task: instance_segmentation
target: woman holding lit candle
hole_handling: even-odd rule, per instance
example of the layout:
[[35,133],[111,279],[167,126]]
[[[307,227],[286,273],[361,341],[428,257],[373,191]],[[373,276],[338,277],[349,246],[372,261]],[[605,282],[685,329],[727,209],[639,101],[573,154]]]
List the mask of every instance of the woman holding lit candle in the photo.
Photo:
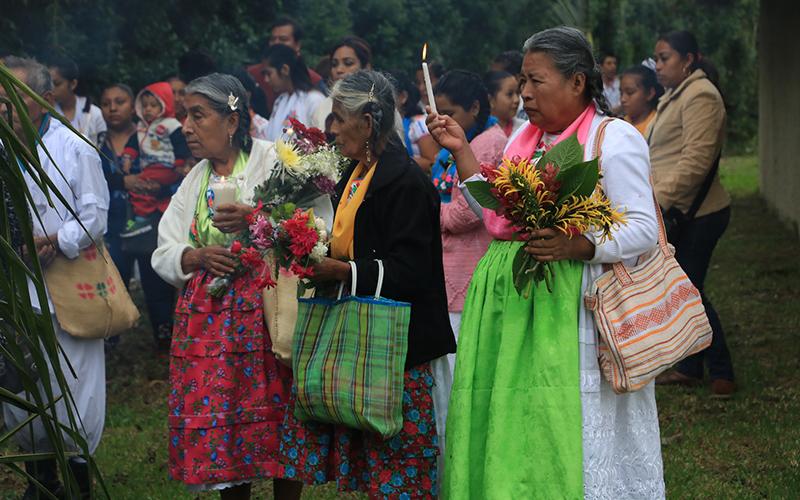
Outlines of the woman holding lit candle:
[[287,412],[287,432],[284,436],[281,454],[286,470],[305,482],[313,485],[335,480],[339,489],[366,492],[370,498],[436,498],[438,492],[437,465],[438,448],[436,415],[440,408],[436,390],[447,382],[437,378],[432,365],[446,363],[446,355],[454,351],[455,342],[448,322],[439,224],[439,198],[426,176],[410,157],[395,133],[395,90],[383,74],[370,71],[359,71],[337,82],[333,88],[333,130],[340,152],[351,161],[337,187],[338,202],[332,234],[331,256],[314,266],[314,281],[331,283],[350,280],[351,267],[347,261],[354,263],[358,280],[358,295],[373,294],[379,279],[377,259],[382,261],[385,269],[381,296],[388,299],[409,302],[411,306],[407,343],[402,410],[404,419],[402,430],[388,440],[378,434],[337,425],[309,423],[307,429],[297,430],[293,412]]
[[232,272],[235,264],[227,245],[230,235],[247,228],[246,216],[252,212],[253,188],[265,181],[275,160],[273,144],[250,138],[247,94],[239,81],[234,77],[217,73],[193,80],[186,88],[185,104],[188,114],[183,129],[193,156],[202,159],[189,173],[173,198],[159,225],[159,246],[152,256],[153,267],[164,280],[182,289],[175,312],[176,317],[171,350],[169,410],[169,476],[187,484],[191,490],[219,490],[222,498],[249,498],[250,481],[261,478],[275,478],[276,498],[297,498],[301,485],[281,479],[283,472],[275,457],[280,444],[278,434],[286,411],[292,378],[290,369],[279,363],[270,349],[270,341],[264,322],[262,291],[247,274],[233,280],[229,293],[219,300],[208,296],[206,285],[212,278]]
[[[506,220],[491,210],[482,210],[484,224],[494,239],[474,273],[464,306],[447,425],[447,447],[443,492],[446,498],[663,498],[665,494],[657,409],[653,382],[635,392],[617,395],[602,375],[598,363],[597,333],[592,313],[580,299],[603,270],[603,265],[621,262],[630,265],[657,245],[658,222],[651,183],[648,147],[638,130],[621,119],[607,123],[599,151],[603,174],[600,186],[613,205],[626,212],[627,224],[612,230],[612,239],[602,240],[593,231],[571,237],[551,229],[537,230],[520,238]],[[529,120],[511,138],[504,157],[537,159],[555,143],[575,135],[584,148],[584,160],[592,159],[599,128],[608,115],[598,68],[587,39],[575,28],[559,27],[540,32],[525,41],[521,93]],[[441,115],[428,117],[428,125],[433,137],[453,153],[460,178],[468,181],[480,176],[479,165],[462,130],[451,117]],[[519,295],[512,282],[514,256],[521,247],[537,260],[556,266],[552,293],[541,284],[527,297]]]

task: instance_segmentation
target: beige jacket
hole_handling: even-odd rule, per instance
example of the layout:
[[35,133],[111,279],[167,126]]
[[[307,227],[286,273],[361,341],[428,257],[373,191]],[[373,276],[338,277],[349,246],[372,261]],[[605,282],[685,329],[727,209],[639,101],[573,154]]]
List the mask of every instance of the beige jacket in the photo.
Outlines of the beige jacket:
[[[657,109],[657,114],[650,124],[646,133],[650,149],[650,157],[656,195],[661,208],[668,209],[674,206],[686,214],[722,147],[725,130],[726,113],[721,95],[702,70],[697,69],[676,88],[669,91],[660,99]],[[718,173],[696,216],[703,216],[723,209],[729,206],[731,199],[720,183]]]

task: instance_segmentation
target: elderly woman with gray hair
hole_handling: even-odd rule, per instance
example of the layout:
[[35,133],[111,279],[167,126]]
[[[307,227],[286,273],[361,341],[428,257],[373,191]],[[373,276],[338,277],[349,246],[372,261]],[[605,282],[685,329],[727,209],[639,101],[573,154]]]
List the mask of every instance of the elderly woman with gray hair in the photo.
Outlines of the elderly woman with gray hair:
[[[603,169],[602,189],[614,205],[627,213],[627,224],[613,230],[613,239],[604,241],[591,231],[573,238],[550,229],[532,231],[526,243],[514,237],[514,228],[492,211],[483,211],[484,224],[495,240],[477,267],[465,301],[447,428],[447,447],[444,492],[448,498],[664,498],[664,489],[658,420],[653,383],[633,393],[615,395],[598,367],[597,334],[592,313],[583,304],[582,295],[603,271],[603,265],[622,261],[629,265],[656,245],[658,226],[650,174],[648,147],[640,133],[624,120],[609,120],[600,74],[589,43],[577,29],[562,27],[541,31],[525,41],[520,92],[530,121],[511,137],[504,156],[536,159],[554,144],[575,134],[584,148],[584,160],[591,159],[602,123],[606,134],[598,146]],[[427,118],[432,137],[454,154],[460,178],[468,181],[478,175],[479,167],[460,128],[451,117],[435,115]],[[514,256],[522,244],[537,261],[550,262],[555,274],[551,294],[541,284],[526,298],[517,293],[511,280]]]
[[339,489],[364,491],[372,498],[434,498],[438,494],[437,463],[438,448],[435,386],[441,384],[446,395],[449,380],[436,380],[435,369],[438,364],[448,376],[446,355],[455,351],[455,342],[448,318],[439,221],[439,196],[424,173],[409,156],[394,129],[395,103],[394,88],[384,75],[373,71],[359,71],[337,82],[332,91],[332,131],[342,155],[352,160],[337,188],[338,202],[332,233],[331,256],[315,266],[314,279],[321,282],[350,281],[351,267],[347,261],[355,262],[358,277],[356,295],[374,294],[378,280],[377,258],[383,262],[385,270],[381,297],[411,303],[403,397],[404,426],[399,434],[386,441],[380,435],[341,426],[309,423],[306,428],[298,428],[291,412],[287,414],[287,427],[281,450],[287,477],[291,474],[306,483],[337,482]]
[[[233,272],[234,262],[228,248],[231,234],[247,228],[246,216],[251,213],[254,188],[265,181],[276,159],[272,143],[249,138],[250,118],[246,90],[234,76],[216,73],[193,80],[186,88],[185,106],[188,116],[182,128],[194,157],[202,159],[184,179],[159,224],[159,245],[152,257],[153,268],[165,280],[182,290],[176,307],[171,352],[169,410],[169,471],[172,478],[185,482],[193,490],[219,490],[222,498],[250,498],[250,480],[274,477],[276,497],[293,498],[299,495],[300,483],[279,480],[284,472],[278,463],[279,434],[288,403],[292,376],[289,368],[279,363],[270,349],[270,339],[264,323],[262,291],[250,276],[235,277],[228,293],[221,300],[208,295],[207,285],[214,277]],[[214,183],[224,176],[237,184],[239,203],[215,205]],[[327,213],[333,212],[327,199]]]

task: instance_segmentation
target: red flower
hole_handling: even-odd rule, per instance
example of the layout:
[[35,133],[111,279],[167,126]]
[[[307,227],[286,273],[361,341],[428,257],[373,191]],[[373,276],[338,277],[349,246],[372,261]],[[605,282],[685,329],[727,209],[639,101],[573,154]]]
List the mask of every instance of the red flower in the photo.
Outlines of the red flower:
[[242,245],[240,241],[236,240],[231,244],[230,249],[231,253],[235,254],[239,254],[240,253],[242,249]]
[[406,434],[413,435],[417,434],[418,433],[418,429],[416,425],[412,422],[408,421],[406,421],[403,426],[403,430]]
[[290,266],[290,271],[294,274],[301,279],[313,277],[314,274],[313,267],[309,266],[303,266],[296,262],[292,262]]
[[240,255],[240,259],[242,263],[245,267],[253,269],[259,266],[263,263],[263,260],[260,253],[256,249],[252,247],[247,247]]
[[295,118],[289,117],[290,126],[297,134],[301,136],[305,134],[307,130],[304,124]]
[[486,178],[488,182],[493,183],[497,176],[497,169],[495,166],[488,163],[480,163],[480,171],[482,175]]
[[275,287],[277,284],[271,277],[269,273],[264,273],[260,278],[259,282],[257,284],[257,289],[271,288]]
[[304,257],[310,254],[319,237],[315,227],[309,226],[309,214],[298,209],[292,218],[287,220],[282,223],[283,228],[289,236],[290,241],[289,248],[292,253],[295,257]]
[[319,147],[327,142],[326,137],[323,131],[315,127],[311,127],[306,130],[305,137],[308,141],[310,141],[314,146]]
[[248,223],[248,225],[252,225],[255,221],[257,217],[261,212],[264,206],[262,201],[259,201],[257,205],[251,213],[246,216],[246,220]]
[[379,479],[380,483],[388,483],[391,481],[392,477],[392,473],[390,470],[384,469],[379,474]]

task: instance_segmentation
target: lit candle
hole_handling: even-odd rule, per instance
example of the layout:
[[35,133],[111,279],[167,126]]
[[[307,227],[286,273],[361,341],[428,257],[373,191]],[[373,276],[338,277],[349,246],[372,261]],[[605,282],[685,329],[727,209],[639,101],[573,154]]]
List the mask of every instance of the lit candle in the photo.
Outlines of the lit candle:
[[214,195],[214,203],[215,207],[219,207],[223,205],[236,203],[237,186],[235,182],[230,182],[224,177],[223,177],[210,185]]
[[433,114],[438,114],[435,102],[434,96],[433,89],[431,82],[429,70],[426,60],[427,50],[427,43],[425,43],[422,50],[422,66],[426,88],[430,109]]

